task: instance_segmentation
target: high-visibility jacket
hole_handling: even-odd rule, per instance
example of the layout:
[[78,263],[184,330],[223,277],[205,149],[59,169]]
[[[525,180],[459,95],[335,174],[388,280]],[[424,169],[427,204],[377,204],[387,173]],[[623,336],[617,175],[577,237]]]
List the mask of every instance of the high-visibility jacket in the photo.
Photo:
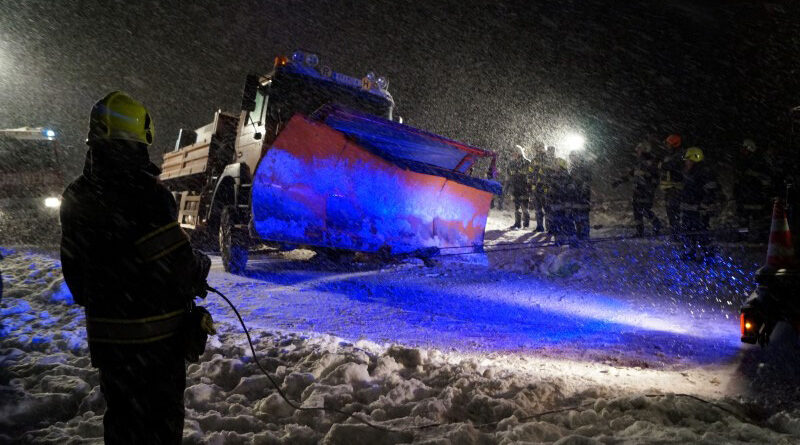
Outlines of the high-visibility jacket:
[[82,175],[68,186],[64,193],[60,211],[62,228],[61,257],[65,280],[76,302],[85,308],[89,346],[93,365],[98,366],[128,361],[133,355],[157,350],[161,353],[182,355],[180,335],[187,305],[204,284],[209,262],[206,256],[191,249],[186,235],[178,225],[176,204],[171,194],[131,158],[116,159],[109,147],[96,147],[91,150]]
[[550,172],[546,164],[547,160],[543,154],[542,155],[536,154],[530,164],[529,173],[532,192],[542,195],[546,194],[548,190],[549,179],[548,175]]

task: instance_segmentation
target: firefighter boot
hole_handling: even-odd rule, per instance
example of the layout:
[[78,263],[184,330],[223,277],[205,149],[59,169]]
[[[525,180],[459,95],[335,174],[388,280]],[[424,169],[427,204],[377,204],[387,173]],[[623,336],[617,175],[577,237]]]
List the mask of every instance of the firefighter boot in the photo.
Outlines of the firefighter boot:
[[544,224],[543,217],[540,212],[537,212],[536,218],[537,222],[536,229],[535,227],[535,232],[543,232],[544,230]]
[[516,211],[515,214],[515,220],[514,225],[511,226],[510,229],[519,229],[521,226],[521,213],[518,211]]
[[524,228],[528,228],[530,223],[530,215],[528,212],[524,212],[523,215],[522,227]]
[[656,237],[657,236],[661,233],[661,230],[662,226],[660,220],[656,217],[654,217],[653,221],[652,219],[653,233]]
[[638,237],[640,238],[644,236],[644,224],[642,223],[637,223],[636,228],[636,237]]

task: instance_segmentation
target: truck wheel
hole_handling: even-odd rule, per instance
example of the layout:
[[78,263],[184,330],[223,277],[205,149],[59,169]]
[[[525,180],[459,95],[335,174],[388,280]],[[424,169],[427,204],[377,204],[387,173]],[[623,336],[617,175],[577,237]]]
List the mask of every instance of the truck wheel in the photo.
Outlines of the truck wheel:
[[236,210],[234,206],[225,206],[222,211],[219,228],[219,244],[224,270],[231,273],[238,274],[245,272],[248,257],[249,237],[245,230],[234,227],[237,221],[236,216]]

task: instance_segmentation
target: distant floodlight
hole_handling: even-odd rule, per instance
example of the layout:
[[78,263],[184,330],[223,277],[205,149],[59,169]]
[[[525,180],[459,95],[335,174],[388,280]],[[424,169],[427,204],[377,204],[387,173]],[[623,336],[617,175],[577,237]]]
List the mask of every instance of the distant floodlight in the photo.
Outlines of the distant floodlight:
[[50,129],[46,129],[45,131],[44,129],[44,135],[48,138],[55,138],[56,134],[54,130]]
[[61,203],[61,199],[57,197],[47,197],[44,201],[44,203],[45,207],[50,208],[56,208],[60,207]]
[[585,142],[585,138],[581,135],[576,133],[570,133],[565,136],[563,141],[561,145],[569,152],[571,151],[582,150],[584,147]]

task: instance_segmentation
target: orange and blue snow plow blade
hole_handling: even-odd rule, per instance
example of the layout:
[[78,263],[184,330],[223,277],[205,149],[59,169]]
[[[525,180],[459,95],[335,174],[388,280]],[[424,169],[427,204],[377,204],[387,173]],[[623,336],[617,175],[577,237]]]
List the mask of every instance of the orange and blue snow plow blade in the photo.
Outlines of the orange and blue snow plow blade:
[[472,177],[467,173],[479,158],[489,158],[494,171],[495,154],[391,121],[335,106],[323,108],[310,118],[297,114],[290,120],[261,160],[254,175],[252,192],[253,232],[264,241],[366,252],[382,252],[394,255],[441,249],[454,253],[481,251],[491,197],[503,191],[496,181]]

